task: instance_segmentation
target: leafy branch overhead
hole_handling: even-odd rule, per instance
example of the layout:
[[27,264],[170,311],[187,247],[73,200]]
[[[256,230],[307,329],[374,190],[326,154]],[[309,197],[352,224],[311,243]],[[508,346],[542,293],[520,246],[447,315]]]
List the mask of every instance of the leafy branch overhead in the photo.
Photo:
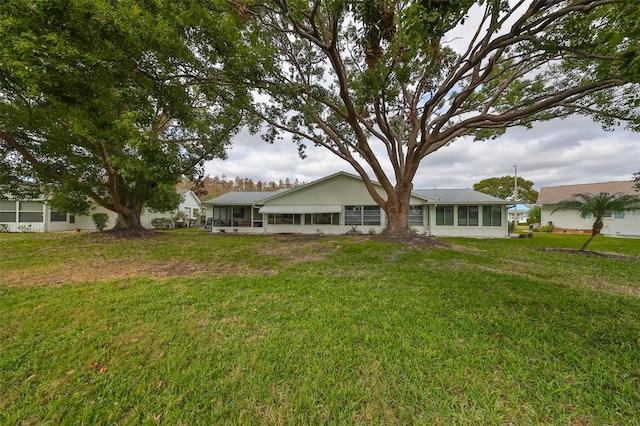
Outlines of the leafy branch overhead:
[[[325,148],[350,164],[369,186],[370,194],[389,216],[388,231],[395,233],[406,231],[410,189],[421,162],[427,156],[462,137],[492,139],[514,126],[529,126],[538,121],[585,113],[609,128],[623,122],[638,130],[638,73],[632,74],[629,67],[637,62],[638,32],[631,31],[640,12],[623,0],[593,0],[512,2],[496,0],[479,1],[391,0],[289,2],[285,0],[270,0],[256,3],[228,0],[234,13],[241,17],[246,27],[242,39],[252,53],[250,63],[260,63],[260,77],[245,72],[237,76],[255,95],[246,110],[268,127],[263,137],[270,142],[288,136],[297,142],[302,155],[309,145]],[[370,170],[386,192],[384,197],[376,192],[369,177]]]
[[119,214],[116,229],[140,231],[140,212],[143,205],[159,210],[169,210],[178,205],[174,187],[183,175],[193,175],[205,160],[225,156],[225,149],[243,118],[234,103],[244,95],[222,77],[229,58],[236,54],[230,41],[236,27],[234,19],[223,20],[206,13],[192,0],[145,2],[130,0],[111,2],[88,0],[37,2],[23,0],[5,0],[0,7],[0,129],[0,171],[3,182],[14,184],[4,191],[24,189],[25,182],[34,183],[38,191],[44,190],[57,210],[87,214],[90,200]]

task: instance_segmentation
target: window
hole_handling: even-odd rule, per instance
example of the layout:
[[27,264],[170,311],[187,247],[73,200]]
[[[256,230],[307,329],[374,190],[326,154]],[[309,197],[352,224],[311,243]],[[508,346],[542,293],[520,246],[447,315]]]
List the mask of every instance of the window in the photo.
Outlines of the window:
[[51,211],[50,216],[50,221],[53,222],[66,222],[66,214],[61,213],[56,211]]
[[458,206],[458,226],[478,226],[479,222],[478,221],[478,214],[479,210],[478,206]]
[[269,214],[268,217],[268,224],[297,225],[301,224],[301,214]]
[[362,206],[345,206],[345,225],[362,225]]
[[617,219],[624,219],[625,217],[625,212],[615,212],[614,214],[614,218]]
[[363,206],[363,225],[381,225],[381,220],[380,207],[378,206]]
[[436,206],[436,226],[454,226],[454,206],[450,205],[444,205],[442,206]]
[[422,226],[423,224],[423,206],[419,205],[420,206],[410,206],[408,221],[410,226]]
[[19,203],[19,222],[43,222],[43,203],[39,202],[27,201],[23,201]]
[[482,212],[483,220],[483,226],[502,226],[502,220],[501,216],[502,210],[501,206],[483,206],[483,214]]
[[312,214],[305,214],[305,224],[324,225],[339,225],[339,213],[314,213]]
[[7,200],[0,200],[0,222],[16,222],[16,202]]
[[345,206],[345,225],[381,225],[381,210],[379,206]]

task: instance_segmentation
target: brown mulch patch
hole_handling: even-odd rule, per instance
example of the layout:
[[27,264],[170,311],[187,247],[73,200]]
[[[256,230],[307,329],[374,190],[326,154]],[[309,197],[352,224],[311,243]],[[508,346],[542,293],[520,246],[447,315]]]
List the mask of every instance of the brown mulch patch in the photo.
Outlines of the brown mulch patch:
[[633,257],[625,254],[606,252],[601,252],[585,250],[583,251],[577,249],[557,248],[537,248],[534,250],[543,251],[547,251],[565,253],[596,257],[600,257],[614,259],[629,259]]
[[393,243],[409,245],[409,246],[417,248],[428,247],[439,247],[453,249],[459,249],[459,247],[449,243],[439,240],[434,237],[430,237],[413,234],[398,236],[381,233],[371,236],[371,240],[387,243]]

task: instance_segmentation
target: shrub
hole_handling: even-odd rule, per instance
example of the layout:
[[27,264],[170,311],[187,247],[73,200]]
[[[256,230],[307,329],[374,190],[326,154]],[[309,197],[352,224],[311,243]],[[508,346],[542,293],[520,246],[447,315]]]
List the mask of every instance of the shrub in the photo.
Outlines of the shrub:
[[362,233],[362,231],[358,230],[356,225],[352,225],[350,229],[344,234],[347,235],[361,235]]
[[151,222],[152,226],[157,229],[170,229],[172,224],[172,223],[171,219],[165,218],[155,218],[151,220]]
[[109,215],[106,213],[94,213],[90,216],[95,226],[98,231],[103,231],[106,227],[109,220]]
[[182,228],[188,226],[189,222],[189,219],[187,213],[183,211],[177,211],[173,217],[173,222],[176,228]]

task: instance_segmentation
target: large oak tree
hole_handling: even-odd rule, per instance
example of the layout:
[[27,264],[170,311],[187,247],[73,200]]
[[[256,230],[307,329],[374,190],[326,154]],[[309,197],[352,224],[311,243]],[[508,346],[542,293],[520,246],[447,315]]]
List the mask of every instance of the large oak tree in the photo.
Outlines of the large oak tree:
[[190,175],[207,159],[224,156],[226,146],[241,120],[235,102],[243,96],[241,92],[235,93],[222,76],[242,54],[234,49],[233,39],[237,26],[232,16],[222,17],[200,7],[199,2],[190,0],[120,1],[83,0],[4,0],[0,6],[0,161],[1,193],[24,190],[30,185],[50,197],[52,205],[62,211],[87,213],[90,201],[118,213],[115,229],[130,233],[143,231],[139,218],[143,206],[159,210],[174,209],[179,201],[174,186],[183,175]]
[[[227,0],[246,26],[245,40],[264,69],[258,81],[239,74],[237,80],[254,89],[254,99],[248,110],[266,125],[265,139],[271,142],[290,134],[303,153],[309,144],[327,149],[348,163],[361,175],[372,197],[388,215],[387,233],[398,234],[409,232],[408,219],[410,192],[422,159],[462,137],[493,138],[513,126],[529,126],[534,122],[585,113],[609,127],[624,121],[637,126],[638,89],[629,70],[638,67],[638,36],[630,27],[637,25],[638,7],[627,0],[438,1],[434,0]],[[369,168],[386,193],[378,195],[367,172]]]

